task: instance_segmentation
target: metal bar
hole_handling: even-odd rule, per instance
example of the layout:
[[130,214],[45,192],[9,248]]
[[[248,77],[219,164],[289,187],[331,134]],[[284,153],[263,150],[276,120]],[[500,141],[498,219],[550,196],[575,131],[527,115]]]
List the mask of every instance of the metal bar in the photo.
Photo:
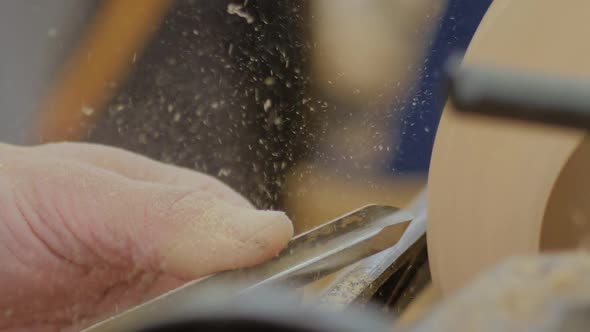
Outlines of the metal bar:
[[506,68],[499,68],[488,66],[465,64],[460,64],[461,55],[450,58],[446,69],[449,97],[450,102],[454,105],[457,111],[468,113],[474,113],[518,120],[531,121],[540,123],[584,129],[590,129],[590,80],[585,80],[533,73]]

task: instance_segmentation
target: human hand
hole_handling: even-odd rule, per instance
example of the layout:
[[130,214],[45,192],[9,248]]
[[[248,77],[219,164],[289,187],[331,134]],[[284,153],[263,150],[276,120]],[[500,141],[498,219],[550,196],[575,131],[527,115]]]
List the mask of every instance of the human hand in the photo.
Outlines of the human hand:
[[77,330],[99,319],[177,287],[190,280],[224,270],[255,265],[275,256],[291,238],[293,232],[290,220],[281,212],[255,210],[246,200],[216,179],[190,170],[163,164],[119,149],[98,145],[79,143],[59,143],[32,147],[22,147],[0,144],[0,331],[60,331],[64,329]]

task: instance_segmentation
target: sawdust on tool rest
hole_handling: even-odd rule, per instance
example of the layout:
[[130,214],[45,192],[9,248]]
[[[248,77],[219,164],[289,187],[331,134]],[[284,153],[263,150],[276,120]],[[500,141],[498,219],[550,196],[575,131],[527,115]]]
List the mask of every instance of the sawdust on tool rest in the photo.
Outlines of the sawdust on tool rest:
[[586,307],[590,300],[590,255],[586,253],[572,253],[560,255],[534,256],[509,259],[492,270],[483,274],[475,281],[442,303],[424,320],[418,323],[414,331],[435,331],[448,332],[477,331],[481,332],[494,331],[532,331],[553,326],[552,331],[558,331],[559,324],[564,324],[576,310]]

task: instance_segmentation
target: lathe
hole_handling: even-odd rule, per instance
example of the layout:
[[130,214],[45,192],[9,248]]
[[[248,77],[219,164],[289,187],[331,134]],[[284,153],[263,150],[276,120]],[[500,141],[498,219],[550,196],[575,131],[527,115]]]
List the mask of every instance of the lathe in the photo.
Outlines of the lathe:
[[[437,130],[427,181],[410,204],[395,206],[373,204],[350,211],[338,218],[303,230],[277,258],[253,268],[226,272],[200,279],[101,321],[85,330],[89,332],[236,331],[255,329],[261,331],[323,332],[440,331],[586,331],[590,325],[590,255],[584,251],[590,247],[590,208],[586,201],[590,193],[590,180],[584,174],[590,166],[590,145],[587,138],[590,121],[590,45],[584,41],[590,32],[590,2],[582,0],[560,2],[548,0],[494,0],[487,11],[466,51],[447,59],[441,91],[447,91],[448,98]],[[227,11],[245,25],[254,22],[242,4]],[[364,90],[343,99],[362,111],[359,100],[375,97]],[[53,136],[59,125],[49,110],[41,122]],[[55,93],[48,110],[62,104],[67,93]],[[273,75],[259,81],[275,95]],[[257,194],[269,196],[272,203],[278,201],[269,188],[259,188]],[[269,97],[260,103],[264,112],[270,113],[274,104]],[[259,98],[259,90],[246,91],[245,98]],[[281,127],[283,119],[274,113],[273,126]],[[341,83],[327,88],[331,93],[348,85]],[[323,63],[326,75],[331,75],[331,63]],[[139,134],[138,141],[158,140]],[[271,187],[285,179],[278,176]],[[218,170],[220,177],[230,172]]]

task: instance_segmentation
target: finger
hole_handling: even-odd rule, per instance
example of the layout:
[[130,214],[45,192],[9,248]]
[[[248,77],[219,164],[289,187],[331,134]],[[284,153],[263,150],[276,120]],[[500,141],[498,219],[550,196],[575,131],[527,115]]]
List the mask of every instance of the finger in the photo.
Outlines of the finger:
[[175,185],[187,186],[210,193],[221,199],[243,207],[253,207],[248,201],[221,181],[211,176],[188,169],[159,162],[138,154],[132,153],[119,148],[96,144],[84,143],[69,143],[65,142],[40,145],[31,148],[36,152],[55,157],[62,157],[87,163],[116,172],[132,179]]
[[[37,234],[57,234],[68,232],[103,259],[118,264],[124,263],[132,266],[166,272],[180,278],[190,279],[224,270],[254,265],[273,257],[285,246],[292,236],[292,224],[283,212],[261,211],[237,206],[213,197],[201,191],[176,186],[133,180],[103,169],[74,161],[23,154],[14,156],[10,164],[2,169],[12,182],[13,189],[26,204],[20,210],[31,211],[30,215],[43,216],[43,220],[30,219],[31,226]],[[60,236],[51,236],[44,240],[52,250],[67,258],[76,252],[78,256],[69,259],[84,259],[80,248],[66,248]]]

